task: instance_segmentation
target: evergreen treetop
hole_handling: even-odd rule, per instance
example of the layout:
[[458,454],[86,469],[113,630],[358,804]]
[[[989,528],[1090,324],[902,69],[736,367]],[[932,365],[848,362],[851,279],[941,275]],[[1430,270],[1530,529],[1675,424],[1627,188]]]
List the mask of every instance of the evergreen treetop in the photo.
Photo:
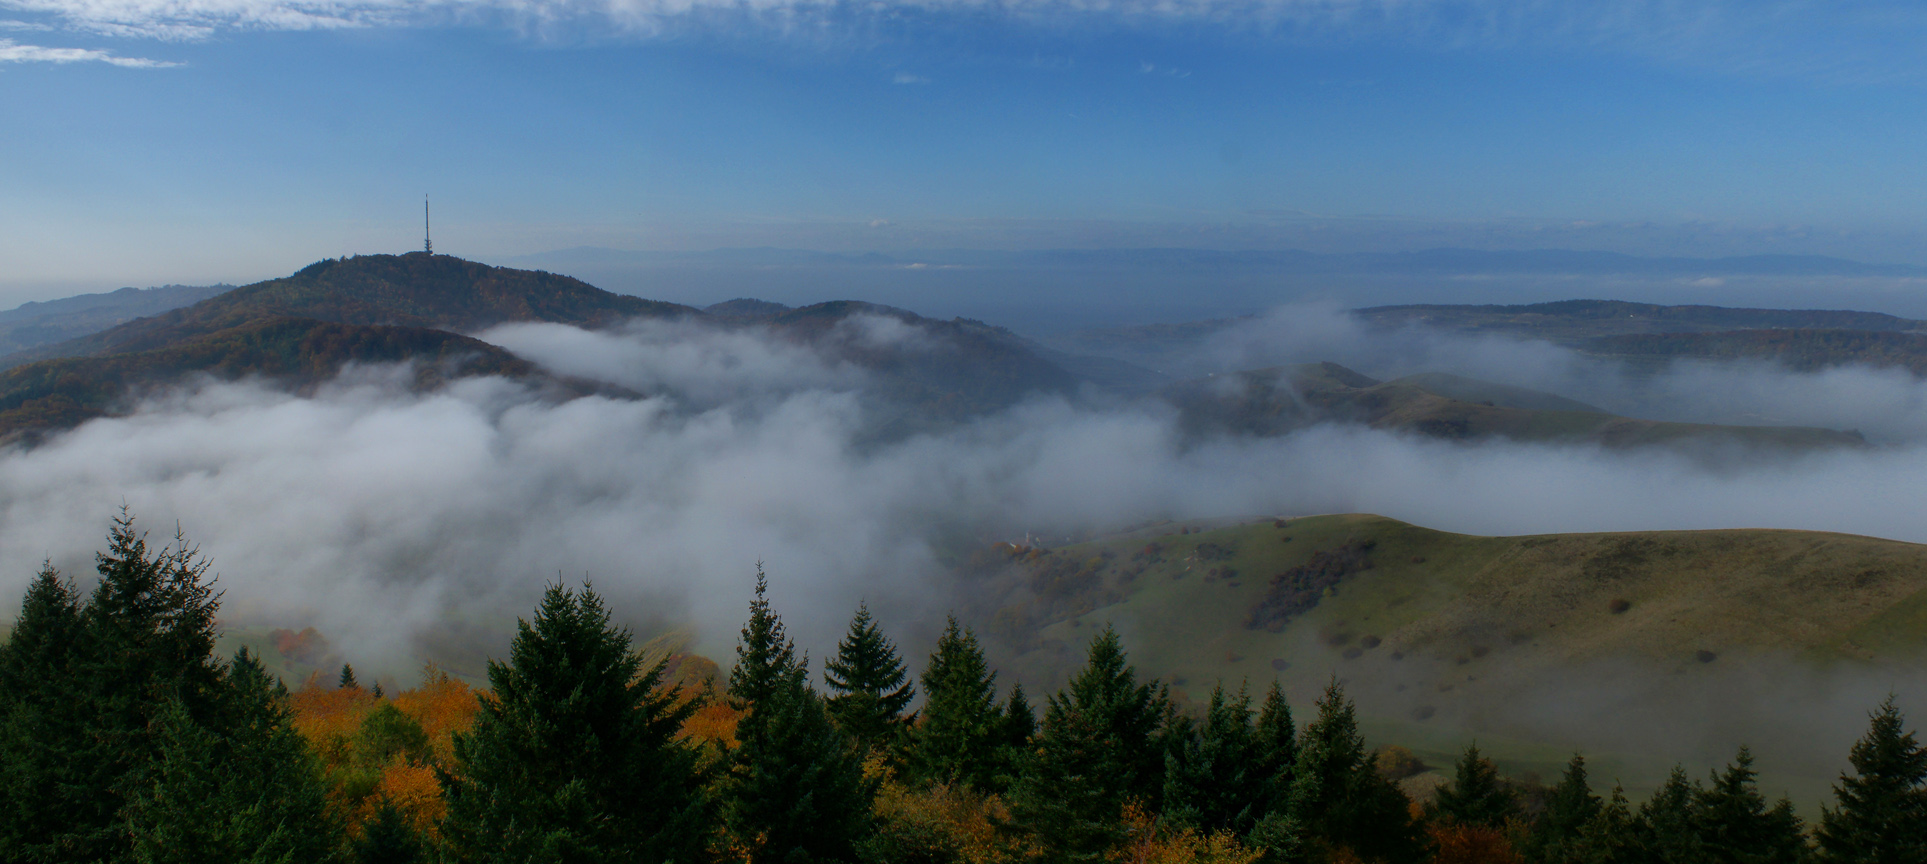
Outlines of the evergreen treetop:
[[547,589],[532,621],[519,620],[507,663],[491,661],[487,670],[493,696],[484,699],[470,732],[454,737],[454,769],[438,770],[448,809],[442,832],[457,858],[474,862],[692,860],[701,852],[710,832],[712,811],[694,750],[675,738],[680,727],[699,705],[661,687],[663,663],[644,669],[627,630],[614,626],[600,597],[587,585],[578,592],[554,584]]
[[998,747],[1009,738],[995,701],[995,673],[990,670],[975,634],[950,616],[921,677],[926,702],[912,733],[906,761],[911,776],[929,783],[965,782],[983,791],[990,788],[998,771]]
[[1590,789],[1585,761],[1582,755],[1574,754],[1559,782],[1547,796],[1545,809],[1535,822],[1522,850],[1532,860],[1564,861],[1572,858],[1581,844],[1581,836],[1598,815],[1604,804]]
[[1263,748],[1254,728],[1249,692],[1242,685],[1235,695],[1227,695],[1221,683],[1212,692],[1202,722],[1194,729],[1186,728],[1167,754],[1164,791],[1164,810],[1166,817],[1206,832],[1228,831],[1245,836],[1265,814],[1261,811],[1270,779],[1259,756]]
[[1498,828],[1503,827],[1507,819],[1517,814],[1517,794],[1499,779],[1495,765],[1483,757],[1475,744],[1470,745],[1457,765],[1453,783],[1439,789],[1434,800],[1427,808],[1428,816],[1453,823]]
[[834,722],[866,750],[889,742],[904,722],[903,713],[915,692],[896,646],[884,636],[865,606],[860,604],[834,657],[825,662],[825,682],[833,693],[827,704]]
[[1927,750],[1920,747],[1890,695],[1871,715],[1868,732],[1852,746],[1849,758],[1854,774],[1843,773],[1833,788],[1838,808],[1824,810],[1816,834],[1826,861],[1860,864],[1889,861],[1927,861],[1927,782]]
[[756,580],[749,618],[742,629],[736,650],[737,660],[729,675],[727,693],[737,705],[747,707],[768,699],[784,683],[786,677],[804,674],[792,641],[787,636],[782,620],[772,612],[767,596],[767,577],[759,561],[756,566]]

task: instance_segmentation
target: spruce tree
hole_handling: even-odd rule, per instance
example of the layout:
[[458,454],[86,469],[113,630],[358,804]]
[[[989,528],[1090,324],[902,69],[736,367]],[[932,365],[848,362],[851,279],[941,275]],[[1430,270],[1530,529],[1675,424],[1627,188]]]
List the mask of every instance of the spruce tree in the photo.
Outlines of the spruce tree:
[[766,600],[767,579],[759,564],[750,620],[743,629],[730,679],[730,697],[750,710],[737,727],[739,745],[731,755],[728,775],[723,786],[725,821],[738,842],[751,848],[751,861],[790,864],[851,860],[871,832],[871,814],[878,784],[863,774],[862,755],[851,740],[833,724],[823,699],[809,688],[805,660],[797,656],[781,622]]
[[339,673],[337,685],[338,689],[359,689],[359,685],[351,665],[344,663]]
[[1580,829],[1575,839],[1568,844],[1549,846],[1542,851],[1536,860],[1542,864],[1633,864],[1651,859],[1640,857],[1636,831],[1636,819],[1622,789],[1616,785],[1607,799]]
[[[130,800],[149,786],[166,714],[177,709],[196,725],[213,723],[223,689],[223,666],[212,657],[217,601],[204,559],[177,534],[172,546],[152,550],[124,508],[109,530],[107,549],[95,555],[100,581],[82,604],[49,567],[34,583],[27,598],[38,624],[23,620],[21,645],[6,664],[21,669],[65,669],[67,674],[35,684],[10,683],[27,697],[6,710],[8,752],[38,751],[3,770],[20,777],[22,785],[5,794],[19,803],[0,817],[0,853],[40,861],[124,861],[132,854],[124,814]],[[51,647],[55,633],[66,647]]]
[[1038,720],[1021,684],[1016,684],[998,710],[999,732],[993,759],[995,769],[987,790],[999,793],[1006,792],[1019,772],[1022,761],[1038,728]]
[[828,708],[835,723],[866,752],[893,743],[904,724],[903,712],[915,694],[908,674],[894,644],[884,636],[864,605],[860,604],[835,657],[825,662],[825,682],[833,694],[828,700]]
[[83,743],[79,710],[82,689],[75,677],[82,644],[82,603],[71,583],[49,564],[44,565],[27,590],[10,639],[0,646],[0,860],[53,859],[70,822],[68,803],[85,764],[79,758]]
[[1849,758],[1854,774],[1843,774],[1833,790],[1839,807],[1824,811],[1816,834],[1824,860],[1841,864],[1873,864],[1890,861],[1927,861],[1927,756],[1927,752],[1906,727],[1892,696],[1888,697],[1871,716],[1868,732],[1852,748]]
[[554,584],[547,589],[532,621],[521,620],[506,663],[491,661],[487,671],[493,694],[484,699],[470,731],[454,738],[452,770],[438,770],[448,808],[442,834],[456,859],[469,862],[592,862],[693,860],[701,854],[712,827],[712,805],[706,794],[695,751],[675,738],[680,726],[698,704],[660,687],[664,664],[644,668],[627,630],[614,626],[601,598],[586,585],[578,593]]
[[1655,862],[1683,862],[1691,864],[1702,860],[1701,840],[1697,829],[1699,792],[1696,784],[1690,781],[1682,768],[1676,766],[1662,785],[1640,808],[1631,826],[1630,843],[1635,860]]
[[[1000,748],[1010,743],[1015,734],[1005,719],[1013,715],[999,712],[995,702],[995,673],[990,671],[975,634],[950,616],[921,677],[925,699],[918,723],[911,731],[906,760],[909,776],[925,783],[965,783],[985,792],[996,786],[995,776],[1009,768],[1000,764]],[[1030,711],[1026,701],[1022,712]]]
[[1307,726],[1300,741],[1288,807],[1289,815],[1306,834],[1329,848],[1344,847],[1362,857],[1400,864],[1421,859],[1425,849],[1418,828],[1409,817],[1409,801],[1396,787],[1381,777],[1365,757],[1364,743],[1357,730],[1354,708],[1334,679],[1316,705],[1319,715]]
[[258,661],[244,648],[227,671],[221,709],[211,723],[196,722],[177,701],[159,719],[158,747],[147,785],[134,795],[126,811],[126,824],[133,841],[133,860],[146,864],[325,862],[337,860],[343,834],[329,812],[320,765],[293,727],[284,689],[271,680]]
[[430,861],[427,845],[421,835],[409,821],[406,815],[389,799],[383,798],[370,818],[363,824],[361,834],[351,844],[349,857],[353,864],[426,864]]
[[1531,861],[1556,862],[1575,861],[1582,833],[1599,813],[1603,805],[1601,799],[1590,791],[1585,761],[1582,755],[1574,754],[1559,783],[1548,794],[1545,811],[1540,814],[1520,851]]
[[1243,837],[1266,814],[1262,811],[1270,778],[1266,774],[1260,758],[1262,747],[1254,727],[1249,694],[1243,686],[1234,696],[1227,696],[1221,683],[1213,691],[1201,723],[1168,752],[1163,800],[1165,816],[1177,823],[1209,832],[1227,830]]
[[1291,710],[1279,684],[1274,679],[1259,710],[1254,733],[1257,748],[1256,763],[1260,775],[1266,779],[1257,810],[1262,813],[1282,812],[1288,807],[1293,775],[1298,758],[1297,731]]
[[1156,808],[1156,795],[1162,791],[1162,754],[1157,736],[1169,701],[1161,689],[1137,684],[1135,669],[1128,664],[1115,630],[1108,627],[1091,644],[1086,665],[1061,692],[1049,698],[1039,733],[1010,794],[1010,807],[1017,824],[1034,836],[1056,861],[1097,861],[1121,837],[1119,821],[1124,803],[1135,798]]
[[767,578],[762,565],[758,561],[750,617],[741,631],[737,648],[737,660],[729,675],[727,690],[730,699],[740,707],[748,707],[765,700],[774,694],[786,676],[801,674],[793,643],[787,636],[780,618],[773,613],[767,598]]
[[1454,781],[1449,785],[1439,789],[1433,802],[1426,808],[1428,817],[1451,823],[1496,828],[1503,827],[1507,819],[1518,814],[1517,794],[1499,779],[1495,766],[1482,756],[1475,743],[1470,745],[1456,767]]
[[1733,763],[1713,776],[1711,784],[1699,792],[1693,820],[1707,861],[1713,864],[1797,864],[1810,858],[1804,830],[1789,801],[1782,800],[1770,808],[1757,790],[1750,749],[1742,746]]

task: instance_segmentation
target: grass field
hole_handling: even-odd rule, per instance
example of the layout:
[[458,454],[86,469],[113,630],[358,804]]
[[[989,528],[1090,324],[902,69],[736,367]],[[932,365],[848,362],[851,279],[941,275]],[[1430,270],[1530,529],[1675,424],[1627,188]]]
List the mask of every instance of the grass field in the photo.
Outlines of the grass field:
[[1142,672],[1168,682],[1181,699],[1201,702],[1218,682],[1260,690],[1278,679],[1301,712],[1334,675],[1358,701],[1371,743],[1399,743],[1440,766],[1474,737],[1510,771],[1552,777],[1576,748],[1587,750],[1599,777],[1620,779],[1635,793],[1653,786],[1677,760],[1702,767],[1751,742],[1768,777],[1812,806],[1885,687],[1906,692],[1913,661],[1927,645],[1927,545],[1817,532],[1744,530],[1481,537],[1441,532],[1366,514],[1231,523],[1166,523],[1048,551],[1004,548],[1009,564],[990,580],[999,610],[991,614],[1004,668],[1034,687],[1054,688],[1078,664],[1089,637],[1107,623],[1118,627]]

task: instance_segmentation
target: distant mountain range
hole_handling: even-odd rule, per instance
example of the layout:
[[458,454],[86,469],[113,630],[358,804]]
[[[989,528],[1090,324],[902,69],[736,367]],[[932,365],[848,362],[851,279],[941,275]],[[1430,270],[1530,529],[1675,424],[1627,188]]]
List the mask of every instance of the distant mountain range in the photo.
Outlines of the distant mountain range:
[[[796,307],[742,298],[702,309],[608,292],[568,276],[491,266],[446,256],[413,253],[323,260],[288,276],[229,290],[172,288],[75,298],[0,313],[0,323],[61,314],[71,329],[90,319],[103,327],[0,357],[0,436],[17,441],[128,409],[143,392],[201,375],[227,380],[253,376],[301,391],[329,379],[350,363],[414,362],[416,387],[431,388],[464,375],[499,375],[546,386],[560,397],[621,388],[564,378],[472,335],[507,322],[545,322],[592,329],[617,328],[638,320],[698,321],[717,328],[754,328],[812,349],[828,361],[863,369],[873,437],[888,439],[943,428],[1042,394],[1074,399],[1094,389],[1122,398],[1157,398],[1177,406],[1192,433],[1273,436],[1316,423],[1352,423],[1447,439],[1505,438],[1631,446],[1717,439],[1795,448],[1862,445],[1858,434],[1816,429],[1705,426],[1626,419],[1559,396],[1436,373],[1382,383],[1333,364],[1240,372],[1233,377],[1179,383],[1151,368],[1158,353],[1190,350],[1236,321],[1212,321],[1086,333],[1045,345],[976,320],[933,320],[905,310],[850,300]],[[1632,356],[1772,357],[1816,364],[1850,360],[1909,363],[1927,355],[1927,337],[1910,333],[1922,323],[1879,314],[1654,306],[1606,301],[1572,301],[1528,306],[1403,306],[1358,310],[1368,327],[1395,328],[1411,325],[1550,338],[1591,351]],[[921,344],[866,337],[866,318],[889,319],[920,335]],[[133,309],[178,304],[128,321]]]
[[1395,253],[1319,253],[1297,250],[1219,250],[1183,248],[1011,250],[954,249],[914,249],[883,253],[839,253],[766,247],[731,248],[692,252],[631,251],[596,247],[575,247],[503,259],[505,264],[560,268],[630,266],[889,267],[930,266],[1015,267],[1263,269],[1306,273],[1453,274],[1536,274],[1685,276],[1790,276],[1927,277],[1927,266],[1876,264],[1824,256],[1802,255],[1761,255],[1712,258],[1635,256],[1622,253],[1557,249],[1498,251],[1447,248]]

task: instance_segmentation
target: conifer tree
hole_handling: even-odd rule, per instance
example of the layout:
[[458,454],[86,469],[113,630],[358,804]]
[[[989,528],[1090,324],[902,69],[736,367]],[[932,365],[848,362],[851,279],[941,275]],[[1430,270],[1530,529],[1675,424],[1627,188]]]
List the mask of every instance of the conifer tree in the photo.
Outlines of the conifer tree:
[[487,670],[493,696],[484,699],[470,732],[455,736],[453,770],[438,770],[448,808],[442,831],[455,859],[468,862],[590,862],[694,860],[702,851],[712,826],[712,804],[705,793],[695,751],[676,739],[677,730],[698,704],[661,688],[663,663],[644,669],[627,630],[614,626],[601,598],[586,585],[578,593],[554,584],[547,589],[532,621],[521,620],[506,663],[491,661]]
[[1700,862],[1702,853],[1700,836],[1697,830],[1699,791],[1696,784],[1690,781],[1682,768],[1676,766],[1662,786],[1640,807],[1631,827],[1631,846],[1636,860],[1659,862]]
[[1086,665],[1061,692],[1050,697],[1034,746],[1010,792],[1010,807],[1018,825],[1035,837],[1056,861],[1097,861],[1119,838],[1119,822],[1124,803],[1134,798],[1155,806],[1155,793],[1161,793],[1163,755],[1157,737],[1169,701],[1161,689],[1137,684],[1135,669],[1128,664],[1116,631],[1108,626],[1091,644]]
[[[177,534],[173,545],[154,551],[124,507],[108,533],[108,549],[95,555],[100,581],[84,604],[48,568],[28,592],[45,625],[29,626],[13,662],[48,669],[64,665],[67,675],[34,686],[54,689],[23,701],[19,712],[8,708],[7,749],[26,748],[40,751],[24,763],[5,770],[22,772],[25,785],[16,794],[33,798],[0,816],[0,850],[31,860],[60,861],[126,860],[132,849],[124,823],[128,802],[149,785],[165,714],[176,709],[197,725],[213,722],[223,687],[222,665],[213,658],[214,616],[218,603],[204,559]],[[47,635],[63,632],[66,648],[48,651]]]
[[1456,767],[1454,781],[1449,785],[1439,789],[1433,802],[1426,808],[1428,817],[1451,823],[1496,828],[1503,827],[1507,819],[1517,814],[1517,794],[1499,779],[1495,766],[1482,756],[1475,743],[1470,745]]
[[1015,684],[1005,701],[997,710],[1000,730],[993,758],[995,769],[986,789],[999,793],[1006,792],[1019,772],[1021,763],[1037,730],[1038,724],[1036,715],[1021,684]]
[[802,674],[793,643],[787,636],[780,618],[773,613],[767,598],[767,578],[762,565],[758,561],[750,617],[742,629],[736,651],[738,659],[730,672],[727,687],[728,696],[740,707],[748,707],[767,699],[781,686],[785,677]]
[[1167,755],[1163,807],[1167,819],[1209,833],[1228,829],[1240,836],[1247,834],[1265,814],[1261,811],[1271,777],[1266,776],[1260,757],[1261,745],[1254,727],[1249,694],[1243,686],[1234,696],[1227,696],[1221,683],[1213,690],[1201,724],[1180,739]]
[[1824,810],[1816,835],[1825,861],[1843,864],[1871,864],[1890,861],[1927,861],[1927,785],[1927,751],[1918,744],[1913,733],[1905,730],[1904,720],[1890,695],[1871,716],[1869,731],[1853,746],[1849,757],[1854,774],[1843,774],[1833,789],[1839,808]]
[[344,663],[339,673],[337,685],[338,689],[359,689],[359,685],[357,681],[351,665]]
[[827,701],[833,721],[866,752],[893,743],[904,724],[903,712],[915,694],[907,672],[894,644],[884,636],[864,605],[860,604],[835,658],[825,662],[825,681],[833,695]]
[[1631,864],[1649,859],[1639,857],[1638,852],[1635,817],[1622,789],[1616,786],[1570,844],[1550,846],[1541,852],[1537,860],[1541,864]]
[[[1009,743],[1015,732],[1005,724],[1010,712],[1000,713],[995,703],[995,673],[990,670],[975,634],[950,616],[921,677],[925,699],[919,722],[911,732],[906,761],[911,776],[925,783],[965,783],[981,790],[991,790],[1000,771],[1000,747]],[[1022,712],[1030,711],[1026,701]]]
[[48,563],[44,565],[28,588],[9,641],[0,644],[0,861],[50,857],[70,819],[67,804],[82,767],[76,674],[82,635],[81,601],[72,584]]
[[1363,742],[1357,730],[1354,708],[1334,679],[1316,705],[1319,715],[1307,726],[1300,740],[1289,803],[1289,814],[1307,835],[1330,847],[1345,847],[1363,858],[1398,863],[1420,860],[1425,849],[1417,827],[1408,816],[1409,800],[1389,782],[1382,778],[1365,757]]
[[781,622],[766,600],[767,579],[759,564],[755,597],[737,649],[738,662],[730,676],[730,696],[750,712],[738,725],[739,747],[732,753],[724,789],[724,816],[735,838],[752,849],[751,861],[790,864],[851,860],[872,829],[871,814],[878,783],[863,775],[862,756],[851,740],[833,725],[824,700],[809,688],[805,660],[797,656]]
[[133,842],[133,860],[146,864],[201,864],[205,862],[328,862],[337,860],[342,833],[330,814],[319,764],[292,725],[285,689],[272,681],[258,661],[244,648],[227,671],[221,710],[211,723],[195,722],[178,701],[159,719],[158,748],[148,784],[132,797],[125,816]]
[[1256,761],[1259,773],[1265,778],[1265,787],[1257,808],[1260,813],[1281,812],[1288,806],[1293,774],[1298,759],[1297,730],[1294,723],[1291,710],[1279,684],[1274,679],[1259,710],[1254,733],[1257,749]]
[[1757,790],[1750,750],[1743,746],[1725,770],[1716,773],[1711,784],[1699,792],[1693,820],[1707,861],[1717,864],[1796,864],[1808,859],[1809,851],[1802,826],[1789,801],[1782,800],[1770,808]]
[[408,820],[405,814],[389,799],[383,798],[373,814],[363,825],[361,835],[352,842],[350,849],[350,860],[355,864],[428,864],[429,852],[422,836]]
[[1528,860],[1547,862],[1575,861],[1583,832],[1599,813],[1603,805],[1601,799],[1590,791],[1584,757],[1575,753],[1559,783],[1548,794],[1545,810],[1537,819],[1521,850]]

